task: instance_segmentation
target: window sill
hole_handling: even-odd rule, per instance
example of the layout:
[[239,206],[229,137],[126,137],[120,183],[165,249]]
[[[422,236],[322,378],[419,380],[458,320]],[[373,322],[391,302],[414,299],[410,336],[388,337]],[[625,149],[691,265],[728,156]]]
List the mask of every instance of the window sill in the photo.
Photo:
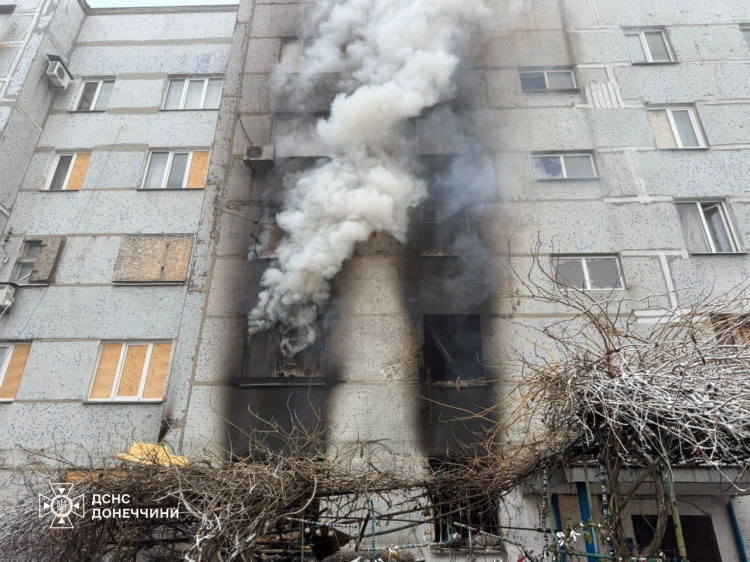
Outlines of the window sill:
[[15,401],[15,399],[8,399],[2,398],[4,399],[0,399],[0,404],[7,404],[14,403]]
[[679,61],[656,61],[652,62],[630,62],[634,66],[649,66],[670,65],[675,65],[679,64]]
[[54,190],[45,188],[41,188],[36,191],[47,193],[77,193],[81,191],[83,190],[81,189],[76,190],[74,189],[66,189]]
[[145,188],[140,187],[135,189],[135,191],[152,192],[157,191],[201,191],[205,190],[205,186],[201,187],[193,188]]
[[43,282],[35,283],[24,283],[16,281],[12,281],[10,282],[4,282],[0,283],[1,284],[15,284],[19,288],[40,288],[47,287],[52,284],[48,282],[41,283]]
[[748,251],[740,251],[736,252],[689,252],[689,255],[694,256],[702,256],[700,257],[707,256],[744,256],[748,255]]
[[177,286],[185,284],[185,280],[181,281],[166,282],[156,281],[113,281],[111,286]]
[[464,379],[457,381],[429,381],[430,385],[436,388],[455,389],[457,385],[459,388],[482,387],[489,386],[490,383],[485,379]]
[[161,399],[132,399],[124,400],[126,399],[118,400],[101,400],[91,399],[85,400],[81,403],[85,405],[110,404],[121,404],[125,405],[142,404],[159,404],[163,403],[164,399],[160,398]]
[[158,112],[179,112],[202,111],[219,111],[219,108],[209,108],[181,109],[168,109],[162,108],[158,110],[160,111]]
[[601,180],[601,177],[585,177],[583,178],[558,178],[540,179],[536,179],[537,182],[542,183],[568,182],[574,182],[578,181],[589,182],[597,181]]
[[555,89],[550,88],[546,89],[532,89],[522,90],[522,93],[536,94],[537,93],[582,93],[581,88],[565,88]]
[[106,113],[107,110],[68,110],[68,113],[86,114],[87,113]]
[[273,387],[326,386],[326,376],[312,376],[310,377],[245,377],[234,379],[233,385],[241,388],[266,387]]
[[657,151],[664,151],[668,152],[671,151],[709,151],[711,147],[707,146],[703,146],[699,147],[688,147],[678,148],[680,147],[674,148],[661,148],[657,147]]

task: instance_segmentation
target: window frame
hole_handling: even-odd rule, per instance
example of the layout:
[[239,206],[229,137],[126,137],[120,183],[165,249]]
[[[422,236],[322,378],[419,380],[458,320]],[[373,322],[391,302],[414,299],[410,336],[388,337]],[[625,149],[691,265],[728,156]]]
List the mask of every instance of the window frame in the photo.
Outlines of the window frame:
[[[550,256],[552,264],[553,278],[554,283],[558,291],[562,292],[573,291],[585,292],[594,291],[623,291],[627,289],[619,254],[556,254]],[[618,279],[620,283],[620,287],[604,288],[592,288],[589,271],[586,261],[588,259],[611,259],[615,261],[618,273]],[[572,261],[577,260],[581,261],[584,278],[584,287],[582,288],[565,286],[558,283],[557,278],[557,265],[560,260]]]
[[739,29],[741,32],[746,42],[749,49],[750,49],[750,23],[739,24]]
[[[624,29],[624,37],[638,35],[646,60],[645,62],[634,62],[632,53],[628,46],[628,52],[631,59],[631,64],[636,65],[669,64],[673,64],[678,62],[674,51],[670,42],[665,28],[661,27],[647,27],[643,28],[636,28]],[[660,60],[654,61],[651,51],[645,36],[646,33],[654,33],[655,31],[660,33],[669,57],[668,61]]]
[[[170,373],[175,350],[175,342],[171,340],[101,340],[89,383],[85,401],[91,403],[160,403],[164,401],[164,395],[167,389],[167,383]],[[127,356],[127,351],[129,345],[148,345],[137,396],[119,397],[117,395]],[[160,343],[171,343],[170,356],[164,381],[164,390],[161,398],[143,398],[144,391],[153,351],[153,346]],[[96,380],[96,375],[104,348],[104,344],[122,344],[118,363],[109,398],[92,398],[91,394]]]
[[[535,180],[539,182],[572,181],[591,181],[600,179],[599,172],[594,152],[580,151],[582,152],[553,152],[549,153],[539,152],[534,152],[531,154],[532,158],[532,167],[534,172]],[[590,177],[567,177],[567,169],[565,165],[565,157],[573,157],[575,156],[589,156],[594,175]],[[561,165],[564,176],[557,178],[539,178],[537,172],[535,161],[536,158],[549,158],[552,157],[559,157],[561,161]]]
[[[661,148],[656,144],[657,150],[700,150],[708,148],[708,144],[697,116],[697,112],[694,105],[683,105],[679,106],[662,106],[648,107],[646,112],[657,111],[666,111],[668,119],[677,147],[673,148]],[[688,147],[682,146],[682,140],[672,114],[673,111],[687,111],[690,118],[694,133],[700,145],[696,147]],[[655,142],[656,143],[656,134],[654,134]]]
[[[195,76],[170,76],[166,86],[161,107],[161,111],[218,111],[221,103],[223,90],[224,77],[216,75],[214,76],[199,77]],[[203,86],[201,96],[200,107],[196,108],[184,108],[190,81],[203,81]],[[210,80],[221,80],[222,84],[219,100],[219,107],[215,108],[205,108],[206,97]],[[171,82],[180,80],[184,81],[184,83],[180,99],[179,107],[173,108],[167,108],[166,105],[168,98]]]
[[[150,191],[188,190],[187,185],[189,179],[193,158],[194,152],[208,152],[209,163],[210,162],[211,150],[207,148],[179,148],[175,149],[167,148],[151,148],[148,153],[140,182],[139,190]],[[167,165],[165,169],[165,173],[160,183],[161,187],[146,187],[146,182],[153,155],[156,153],[168,153]],[[182,182],[181,187],[166,187],[168,181],[174,156],[173,155],[187,153],[188,157]],[[201,189],[205,189],[205,179],[203,188],[190,188],[194,190]]]
[[[33,268],[43,248],[43,240],[37,239],[24,239],[19,250],[19,256],[15,261],[11,277],[12,282],[24,286],[29,285],[34,286],[39,285],[39,283],[35,283],[28,280],[21,280],[17,278],[20,263],[21,264],[32,263],[32,269],[29,275],[33,272]],[[40,253],[35,257],[33,259],[24,257],[25,252],[29,243],[38,243],[40,247]]]
[[[703,235],[707,242],[708,247],[713,250],[709,252],[692,252],[688,246],[687,250],[690,255],[729,255],[742,254],[746,253],[742,245],[725,201],[723,200],[698,200],[690,199],[688,200],[679,200],[675,201],[675,206],[686,243],[687,246],[688,239],[677,209],[677,205],[686,204],[695,204],[698,210],[703,230]],[[729,240],[734,251],[728,252],[715,251],[715,246],[710,233],[702,205],[717,205],[726,230],[729,235]]]
[[[62,151],[56,153],[51,170],[45,183],[43,191],[54,192],[74,192],[79,190],[68,190],[67,187],[79,154],[92,154],[89,152]],[[51,189],[52,183],[54,179],[60,160],[63,156],[73,156],[62,185],[60,189]]]
[[[521,79],[521,84],[522,92],[536,93],[547,92],[580,92],[580,88],[578,85],[574,70],[572,67],[519,67],[518,71],[519,75],[535,73],[543,73],[545,82],[545,89],[525,89],[523,86],[523,82]],[[550,88],[549,85],[548,72],[569,72],[573,82],[573,87],[569,88]]]
[[[97,112],[106,112],[108,108],[102,109],[94,109],[98,100],[104,82],[112,82],[113,88],[117,78],[95,78],[93,79],[83,79],[79,88],[79,90],[75,98],[75,102],[71,111],[72,112],[88,113]],[[82,100],[86,85],[90,83],[97,83],[97,88],[91,103],[91,109],[83,110],[79,108]]]
[[[9,351],[6,356],[0,364],[0,389],[3,386],[9,365],[17,343],[27,343],[25,342],[12,342],[0,341],[0,347],[8,347]],[[10,403],[15,401],[15,398],[0,398],[0,403]]]

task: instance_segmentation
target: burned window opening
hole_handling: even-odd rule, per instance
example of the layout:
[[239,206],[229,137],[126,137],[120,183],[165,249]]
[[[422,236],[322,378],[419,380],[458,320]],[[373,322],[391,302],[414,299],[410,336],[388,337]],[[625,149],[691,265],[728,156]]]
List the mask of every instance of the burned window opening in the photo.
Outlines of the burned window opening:
[[484,369],[482,361],[482,340],[480,315],[425,315],[423,319],[424,335],[423,357],[427,381],[439,381],[475,380],[484,378]]
[[271,380],[276,383],[293,382],[299,380],[303,381],[313,379],[320,380],[325,378],[327,350],[327,343],[324,337],[319,338],[316,342],[295,355],[288,357],[284,356],[281,352],[277,335],[274,330],[267,330],[248,336],[246,345],[243,378],[238,381],[239,386],[263,380]]

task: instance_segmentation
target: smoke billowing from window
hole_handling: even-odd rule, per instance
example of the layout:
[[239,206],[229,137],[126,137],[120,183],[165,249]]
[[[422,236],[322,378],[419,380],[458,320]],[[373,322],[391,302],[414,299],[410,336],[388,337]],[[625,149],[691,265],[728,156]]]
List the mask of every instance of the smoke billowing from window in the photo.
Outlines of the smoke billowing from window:
[[[353,252],[355,245],[368,239],[376,231],[387,231],[402,242],[406,237],[409,209],[419,204],[427,195],[427,184],[418,177],[415,152],[407,131],[410,120],[420,115],[425,109],[452,99],[456,91],[454,79],[463,46],[479,22],[490,14],[485,0],[320,0],[312,11],[303,48],[296,48],[295,73],[284,73],[284,66],[290,62],[282,59],[275,86],[277,98],[282,97],[299,112],[310,112],[309,99],[325,89],[336,91],[328,117],[318,121],[315,133],[322,158],[313,167],[285,178],[286,190],[283,209],[276,219],[286,235],[277,252],[277,261],[264,273],[259,301],[249,317],[250,333],[277,326],[284,354],[294,354],[315,341],[317,316],[329,298],[330,282]],[[283,139],[287,145],[295,140]]]

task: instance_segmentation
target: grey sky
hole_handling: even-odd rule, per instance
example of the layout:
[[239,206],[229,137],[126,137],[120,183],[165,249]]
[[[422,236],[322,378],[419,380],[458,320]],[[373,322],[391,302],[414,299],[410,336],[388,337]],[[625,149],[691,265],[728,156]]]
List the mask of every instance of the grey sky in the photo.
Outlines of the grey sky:
[[88,3],[92,8],[129,7],[169,6],[198,5],[216,5],[237,4],[239,0],[88,0]]

